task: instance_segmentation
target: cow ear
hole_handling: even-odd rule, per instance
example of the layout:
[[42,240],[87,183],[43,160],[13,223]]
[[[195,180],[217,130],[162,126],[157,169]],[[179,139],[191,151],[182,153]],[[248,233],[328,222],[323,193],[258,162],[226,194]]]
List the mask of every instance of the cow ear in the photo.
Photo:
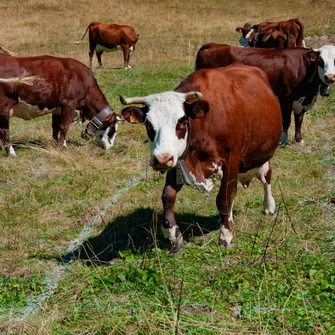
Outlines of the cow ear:
[[199,100],[201,101],[196,101],[190,104],[185,103],[185,113],[188,117],[195,118],[199,118],[203,117],[208,113],[209,109],[209,103],[205,100]]
[[305,57],[311,62],[316,62],[318,60],[320,53],[320,52],[312,50],[308,51],[305,55]]
[[241,33],[243,28],[242,27],[238,27],[234,30],[237,30],[235,31]]
[[135,106],[131,106],[123,109],[121,113],[125,120],[133,124],[137,123],[144,122],[145,116],[145,112],[142,108]]

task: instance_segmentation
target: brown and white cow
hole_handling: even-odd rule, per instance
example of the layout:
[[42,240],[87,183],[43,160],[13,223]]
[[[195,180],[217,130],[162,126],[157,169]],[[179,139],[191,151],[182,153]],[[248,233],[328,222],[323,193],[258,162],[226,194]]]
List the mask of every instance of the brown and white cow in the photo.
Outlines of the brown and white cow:
[[264,70],[269,77],[271,87],[279,100],[281,107],[283,122],[283,134],[281,142],[284,144],[288,143],[287,133],[291,122],[291,114],[293,109],[295,121],[295,140],[298,144],[302,142],[301,130],[304,114],[314,106],[320,91],[320,87],[334,83],[335,79],[335,47],[331,45],[326,45],[317,50],[301,48],[296,48],[279,50],[273,49],[251,48],[243,48],[222,44],[209,43],[202,46],[199,50],[196,59],[195,69],[224,67],[236,62],[240,62],[252,66],[256,66]]
[[247,23],[242,27],[237,27],[236,31],[243,34],[239,41],[240,46],[249,47],[274,48],[279,49],[299,47],[305,47],[304,38],[304,26],[300,20],[297,18],[285,21],[275,22],[264,22],[252,26],[251,24]]
[[185,183],[194,185],[198,188],[208,192],[212,189],[215,179],[219,177],[222,181],[216,201],[222,224],[220,231],[219,244],[227,247],[231,246],[233,239],[233,203],[239,180],[245,188],[255,176],[264,184],[264,213],[275,213],[275,202],[272,196],[270,183],[271,169],[269,162],[279,143],[281,131],[281,117],[279,104],[269,85],[267,75],[258,68],[237,64],[226,68],[197,70],[184,79],[174,91],[159,93],[140,98],[121,99],[123,104],[143,104],[143,107],[132,106],[124,108],[121,115],[130,123],[143,123],[146,127],[151,146],[151,154],[150,165],[156,170],[163,172],[168,171],[162,197],[164,212],[162,230],[165,237],[169,238],[176,251],[182,242],[182,236],[178,229],[174,215],[174,206],[177,193]]
[[[15,156],[15,152],[10,141],[9,132],[9,125],[11,116],[17,116],[25,119],[29,119],[52,113],[53,138],[57,141],[59,136],[60,147],[66,147],[66,136],[71,122],[77,117],[80,111],[83,122],[86,118],[91,120],[83,133],[83,137],[95,135],[99,144],[108,149],[113,143],[119,118],[108,104],[107,100],[101,91],[90,69],[78,61],[70,58],[60,58],[49,56],[25,57],[16,57],[0,54],[0,139],[8,156]],[[33,80],[28,83],[23,74],[28,74]]]
[[89,67],[92,68],[92,61],[95,50],[98,61],[100,67],[102,67],[101,56],[104,51],[108,52],[123,49],[124,65],[124,69],[130,69],[129,61],[130,53],[134,52],[136,43],[138,40],[139,34],[136,33],[133,27],[127,25],[109,24],[104,24],[96,22],[91,22],[88,26],[82,38],[79,42],[75,42],[78,44],[83,40],[89,30]]

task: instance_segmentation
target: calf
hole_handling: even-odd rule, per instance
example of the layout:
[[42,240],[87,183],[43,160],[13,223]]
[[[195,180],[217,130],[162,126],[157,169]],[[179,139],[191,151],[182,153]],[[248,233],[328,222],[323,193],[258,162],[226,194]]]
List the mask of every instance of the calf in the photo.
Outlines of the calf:
[[240,62],[247,65],[256,66],[264,70],[267,74],[272,88],[279,100],[281,107],[283,123],[283,129],[282,144],[288,144],[287,135],[291,120],[291,114],[293,109],[295,120],[295,141],[299,143],[303,142],[301,134],[301,127],[303,120],[304,114],[314,106],[320,91],[321,85],[328,85],[335,82],[335,67],[334,63],[335,55],[335,47],[330,45],[324,46],[317,50],[301,48],[296,48],[280,50],[255,48],[243,48],[222,44],[209,43],[202,46],[199,50],[196,58],[195,69],[224,67],[236,62]]
[[[8,156],[15,156],[15,152],[10,141],[9,132],[9,122],[12,115],[28,119],[47,114],[52,113],[53,138],[57,141],[59,136],[60,147],[66,147],[66,136],[71,121],[73,121],[76,113],[80,112],[82,121],[86,119],[91,120],[83,133],[86,137],[95,134],[102,145],[107,148],[113,143],[117,125],[118,118],[110,106],[100,89],[90,69],[76,60],[68,58],[60,58],[48,56],[28,57],[14,57],[0,54],[0,111],[0,138]],[[28,73],[33,80],[28,83],[22,74]]]
[[130,53],[134,52],[136,43],[137,43],[139,35],[135,31],[133,27],[127,25],[109,24],[104,24],[96,22],[91,22],[87,28],[82,38],[79,42],[75,42],[78,44],[83,40],[86,35],[87,31],[89,31],[89,67],[92,68],[92,61],[95,50],[98,61],[100,67],[102,67],[101,56],[104,51],[108,52],[121,49],[123,50],[124,64],[124,68],[127,69],[132,68],[129,64],[129,59]]
[[246,188],[254,176],[264,184],[264,213],[275,213],[275,203],[271,193],[271,168],[269,162],[279,143],[281,131],[281,117],[279,104],[269,85],[267,75],[258,68],[237,64],[226,68],[216,69],[205,69],[194,72],[181,82],[179,86],[173,91],[153,94],[142,98],[121,99],[123,104],[143,104],[143,107],[130,106],[123,109],[122,116],[131,123],[145,123],[151,146],[151,155],[150,164],[156,171],[167,172],[166,181],[162,196],[164,215],[162,230],[165,237],[169,238],[176,252],[183,241],[174,217],[174,206],[177,193],[185,183],[207,192],[211,190],[217,177],[221,178],[221,185],[216,201],[222,224],[220,231],[219,244],[229,248],[233,243],[233,202],[239,180]]

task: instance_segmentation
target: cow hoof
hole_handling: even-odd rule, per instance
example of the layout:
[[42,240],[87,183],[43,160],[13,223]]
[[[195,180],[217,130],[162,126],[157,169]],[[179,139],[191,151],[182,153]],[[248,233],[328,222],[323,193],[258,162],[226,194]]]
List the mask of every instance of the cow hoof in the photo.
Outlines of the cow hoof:
[[170,251],[171,256],[173,254],[174,254],[178,253],[183,244],[183,237],[179,231],[178,230],[179,236],[172,242],[171,240],[172,248]]
[[304,141],[302,140],[300,141],[296,141],[296,144],[299,145],[303,145],[304,143]]

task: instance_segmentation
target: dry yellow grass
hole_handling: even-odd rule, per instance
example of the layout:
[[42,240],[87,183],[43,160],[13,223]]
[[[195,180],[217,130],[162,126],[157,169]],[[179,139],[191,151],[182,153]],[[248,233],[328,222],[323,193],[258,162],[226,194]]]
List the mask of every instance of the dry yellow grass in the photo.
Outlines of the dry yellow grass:
[[[88,37],[79,46],[71,43],[80,39],[89,23],[95,21],[107,23],[131,24],[140,35],[136,53],[133,57],[133,63],[140,63],[154,61],[165,61],[193,58],[197,50],[203,43],[212,41],[236,44],[240,35],[234,31],[237,26],[247,22],[255,23],[267,20],[273,21],[299,17],[304,24],[307,35],[321,34],[330,34],[334,31],[333,14],[335,10],[335,2],[330,0],[322,1],[263,1],[251,2],[210,0],[205,2],[197,0],[191,1],[136,1],[128,0],[118,1],[101,0],[94,3],[90,0],[51,0],[47,2],[43,0],[12,1],[4,0],[0,5],[2,24],[0,28],[1,43],[20,55],[36,55],[47,54],[77,58],[87,65],[88,59]],[[122,62],[120,53],[104,56],[105,61],[119,66]]]

